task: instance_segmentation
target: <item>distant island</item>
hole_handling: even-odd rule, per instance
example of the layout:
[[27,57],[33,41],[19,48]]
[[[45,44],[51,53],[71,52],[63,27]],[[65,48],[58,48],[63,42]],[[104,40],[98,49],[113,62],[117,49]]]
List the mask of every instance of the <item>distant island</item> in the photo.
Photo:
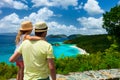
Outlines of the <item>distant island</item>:
[[48,35],[47,38],[65,38],[72,39],[82,36],[81,34],[73,34],[68,36],[64,34],[59,34],[55,35],[51,34],[52,35]]
[[50,34],[52,35],[48,35],[47,38],[66,38],[68,37],[64,34],[60,34],[56,35]]

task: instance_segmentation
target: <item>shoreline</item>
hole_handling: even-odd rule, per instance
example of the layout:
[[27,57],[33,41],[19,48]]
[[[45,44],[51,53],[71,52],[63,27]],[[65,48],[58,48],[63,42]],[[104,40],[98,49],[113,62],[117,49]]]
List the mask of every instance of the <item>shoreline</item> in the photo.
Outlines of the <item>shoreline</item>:
[[84,49],[80,48],[75,45],[71,46],[71,47],[76,48],[81,52],[78,54],[85,54],[89,55]]

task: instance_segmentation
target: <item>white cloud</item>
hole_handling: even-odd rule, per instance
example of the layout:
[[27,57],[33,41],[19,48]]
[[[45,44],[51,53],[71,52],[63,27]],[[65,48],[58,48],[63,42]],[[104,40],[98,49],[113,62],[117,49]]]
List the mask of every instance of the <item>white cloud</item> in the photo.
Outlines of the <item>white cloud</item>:
[[52,6],[52,4],[47,0],[31,0],[33,1],[30,1],[34,3],[33,7],[46,6]]
[[49,34],[64,34],[68,35],[73,34],[78,34],[79,32],[79,28],[78,30],[75,26],[71,25],[67,26],[63,24],[59,24],[58,22],[49,22],[47,23],[49,27],[48,35]]
[[[92,28],[87,27],[89,26],[85,27],[87,26],[79,27],[79,28],[73,25],[69,25],[69,26],[62,24],[57,23],[59,22],[47,22],[47,23],[49,27],[48,35],[49,34],[67,34],[65,35],[78,34],[88,35],[101,34],[105,34],[106,33],[105,29],[102,28],[100,24],[99,27],[96,23],[97,28],[96,26],[95,28],[95,25],[96,24],[90,24],[93,25],[94,25],[94,27],[91,26]],[[95,20],[97,23],[99,20],[98,21]],[[93,20],[94,22],[94,19]]]
[[76,6],[75,9],[78,10],[83,8],[83,2],[81,2],[80,5]]
[[44,7],[45,8],[41,8],[41,9],[37,11],[37,13],[34,12],[30,14],[30,15],[23,18],[23,20],[29,20],[33,22],[44,21],[50,20],[48,19],[53,16],[54,16],[54,15],[53,11],[49,10],[48,8]]
[[7,16],[0,20],[1,21],[6,21],[6,23],[14,23],[12,24],[19,22],[19,18],[17,14],[16,13],[12,13],[14,14],[11,14]]
[[28,6],[20,2],[14,1],[13,4],[13,8],[18,9],[27,9],[28,7]]
[[92,17],[87,18],[85,17],[81,17],[83,18],[78,18],[78,20],[81,24],[81,25],[86,27],[87,28],[97,28],[95,27],[100,28],[100,26],[101,26],[103,22],[102,21],[102,17],[98,18],[99,19]]
[[102,17],[98,18],[91,17],[85,18],[87,17],[81,17],[83,18],[79,18],[77,19],[83,28],[80,28],[85,31],[85,34],[102,34],[106,33],[106,30],[102,28],[103,20],[102,22]]
[[50,0],[52,1],[48,0],[32,0],[33,4],[34,3],[33,7],[46,6],[56,6],[61,7],[66,9],[70,6],[77,6],[78,3],[77,0],[61,0],[63,1],[59,0]]
[[92,15],[104,13],[104,9],[103,11],[98,4],[99,3],[95,0],[88,0],[86,4],[84,6],[84,10],[88,12],[88,14]]
[[18,9],[27,9],[28,7],[28,6],[24,4],[19,1],[9,0],[1,0],[0,3],[0,8],[5,7],[13,8]]
[[19,26],[20,20],[17,14],[13,13],[13,14],[7,16],[0,20],[0,24],[1,22],[0,27],[0,33],[11,32],[15,32],[19,29],[17,29]]

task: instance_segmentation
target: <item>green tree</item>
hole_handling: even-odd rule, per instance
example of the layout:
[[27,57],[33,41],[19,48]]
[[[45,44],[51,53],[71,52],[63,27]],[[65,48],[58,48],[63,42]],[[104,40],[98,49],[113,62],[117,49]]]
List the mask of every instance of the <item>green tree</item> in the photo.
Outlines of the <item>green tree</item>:
[[112,41],[113,39],[115,44],[115,41],[118,45],[120,42],[120,5],[118,5],[112,8],[111,9],[110,11],[103,14],[103,28],[105,28],[109,35],[110,34],[112,37]]

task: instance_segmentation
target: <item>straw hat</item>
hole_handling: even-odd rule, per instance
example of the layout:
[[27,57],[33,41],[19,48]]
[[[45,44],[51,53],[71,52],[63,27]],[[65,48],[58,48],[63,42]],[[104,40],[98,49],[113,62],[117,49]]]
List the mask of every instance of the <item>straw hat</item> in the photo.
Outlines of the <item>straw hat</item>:
[[37,22],[35,25],[35,32],[43,32],[47,31],[48,27],[45,22]]
[[24,31],[28,30],[32,30],[33,28],[32,23],[29,21],[25,21],[21,23],[21,27],[20,30]]

